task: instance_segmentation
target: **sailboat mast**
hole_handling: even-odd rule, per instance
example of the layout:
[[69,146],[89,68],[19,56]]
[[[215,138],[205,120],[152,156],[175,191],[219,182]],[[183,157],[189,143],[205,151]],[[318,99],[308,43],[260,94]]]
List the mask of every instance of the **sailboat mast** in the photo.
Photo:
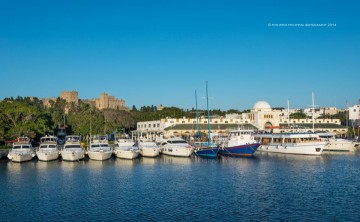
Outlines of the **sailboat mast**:
[[289,108],[290,104],[289,106],[289,100],[287,100],[287,104],[288,108],[287,106],[288,110],[287,108],[288,118],[288,127],[289,129],[290,119],[290,112]]
[[199,133],[199,127],[198,120],[199,116],[198,109],[197,94],[196,90],[195,89],[195,94],[196,108],[196,125],[197,133]]
[[314,127],[314,117],[315,111],[314,98],[314,94],[312,91],[312,123],[313,127],[312,125],[313,129],[313,134],[315,132]]
[[210,144],[210,113],[209,109],[208,96],[208,83],[206,80],[206,92],[207,106],[208,122],[208,147]]

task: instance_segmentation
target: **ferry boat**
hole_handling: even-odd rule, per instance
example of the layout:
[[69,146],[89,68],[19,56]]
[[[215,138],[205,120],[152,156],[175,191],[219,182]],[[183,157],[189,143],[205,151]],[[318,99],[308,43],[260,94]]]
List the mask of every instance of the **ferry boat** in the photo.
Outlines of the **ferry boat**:
[[160,148],[155,142],[148,140],[141,140],[138,142],[138,146],[140,153],[140,155],[146,157],[154,157],[159,156],[160,152]]
[[87,151],[87,153],[90,159],[94,160],[98,160],[102,161],[103,160],[107,160],[111,158],[112,152],[108,142],[107,136],[94,136],[91,140],[90,145]]
[[47,136],[40,138],[40,145],[36,152],[36,154],[39,160],[42,161],[48,161],[55,160],[59,158],[59,152],[57,142],[57,138],[53,136]]
[[162,141],[160,146],[161,148],[161,153],[166,155],[182,157],[190,157],[194,150],[194,147],[193,147],[180,137],[176,137],[174,138],[170,138],[166,140]]
[[85,153],[83,149],[80,144],[80,137],[75,135],[70,135],[65,137],[65,143],[63,148],[61,152],[62,159],[66,161],[77,161],[82,159],[85,157]]
[[321,140],[326,141],[329,143],[324,147],[324,151],[346,152],[351,152],[355,151],[355,145],[352,141],[344,139],[338,138],[336,138],[335,134],[331,133],[317,133],[317,134]]
[[30,142],[30,138],[28,137],[19,137],[16,142],[13,143],[13,145],[12,149],[9,153],[7,158],[14,162],[23,162],[31,160],[36,155],[34,151]]
[[315,155],[321,155],[324,149],[328,142],[321,140],[318,135],[311,133],[288,133],[284,134],[260,134],[256,135],[256,139],[262,144],[259,149],[260,151],[277,153],[292,154]]
[[251,130],[238,128],[236,129],[230,130],[229,133],[228,140],[221,143],[220,146],[219,154],[221,155],[239,157],[244,156],[246,157],[253,156],[254,152],[257,150],[260,145],[255,139],[253,135],[253,130]]
[[138,157],[139,153],[139,149],[131,139],[117,139],[115,142],[114,154],[115,154],[117,158],[128,159],[134,159]]

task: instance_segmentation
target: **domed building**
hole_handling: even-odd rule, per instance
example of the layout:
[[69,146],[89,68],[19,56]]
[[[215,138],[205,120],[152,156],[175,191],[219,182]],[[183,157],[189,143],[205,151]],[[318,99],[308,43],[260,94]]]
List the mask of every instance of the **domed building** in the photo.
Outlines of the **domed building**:
[[283,112],[280,110],[273,110],[268,102],[264,101],[259,101],[254,104],[254,105],[250,112],[246,114],[246,118],[248,118],[251,124],[252,124],[260,130],[264,130],[270,132],[272,132],[273,128],[279,126],[279,121],[283,115]]
[[252,110],[257,111],[271,111],[271,107],[270,104],[265,101],[259,101],[255,103],[252,109]]

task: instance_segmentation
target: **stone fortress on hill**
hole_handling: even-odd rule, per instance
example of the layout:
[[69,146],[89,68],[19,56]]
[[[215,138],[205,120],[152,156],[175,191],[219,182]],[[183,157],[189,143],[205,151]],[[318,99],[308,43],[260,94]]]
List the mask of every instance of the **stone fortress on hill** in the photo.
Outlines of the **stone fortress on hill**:
[[[101,93],[99,97],[100,98],[88,99],[81,99],[81,101],[91,105],[91,106],[95,107],[100,110],[110,108],[120,110],[129,111],[125,104],[125,100],[121,99],[118,99],[113,96],[111,96],[106,93]],[[62,91],[60,94],[60,98],[65,100],[68,104],[73,103],[76,105],[80,104],[79,103],[79,95],[77,91]],[[50,107],[51,105],[50,101],[56,101],[55,97],[47,99],[42,99],[43,102],[46,107]]]

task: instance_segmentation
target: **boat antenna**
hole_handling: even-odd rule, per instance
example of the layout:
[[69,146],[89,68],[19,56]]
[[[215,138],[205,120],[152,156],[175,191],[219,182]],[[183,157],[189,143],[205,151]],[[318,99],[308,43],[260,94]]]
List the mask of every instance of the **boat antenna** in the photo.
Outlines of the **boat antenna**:
[[208,96],[208,83],[206,80],[206,92],[207,106],[208,122],[208,146],[210,146],[210,113],[209,109]]

